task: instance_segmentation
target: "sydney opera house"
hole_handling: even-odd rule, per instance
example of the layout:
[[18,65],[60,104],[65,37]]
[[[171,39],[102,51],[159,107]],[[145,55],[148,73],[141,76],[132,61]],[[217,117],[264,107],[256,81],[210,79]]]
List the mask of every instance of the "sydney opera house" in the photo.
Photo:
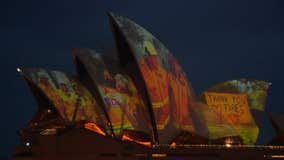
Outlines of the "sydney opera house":
[[78,48],[72,50],[72,54],[77,71],[77,75],[70,75],[63,72],[38,68],[19,68],[18,71],[25,81],[33,94],[38,104],[38,111],[24,129],[19,129],[20,145],[16,147],[13,160],[47,160],[96,159],[100,160],[131,159],[206,160],[210,159],[219,160],[244,160],[284,159],[284,139],[283,116],[271,115],[271,121],[278,134],[269,144],[256,145],[259,136],[262,119],[266,106],[266,100],[270,83],[265,81],[248,79],[230,80],[217,84],[209,88],[200,95],[196,95],[183,69],[171,52],[157,39],[153,35],[137,24],[127,18],[109,13],[111,27],[116,41],[117,57],[112,57],[101,54],[92,49]]

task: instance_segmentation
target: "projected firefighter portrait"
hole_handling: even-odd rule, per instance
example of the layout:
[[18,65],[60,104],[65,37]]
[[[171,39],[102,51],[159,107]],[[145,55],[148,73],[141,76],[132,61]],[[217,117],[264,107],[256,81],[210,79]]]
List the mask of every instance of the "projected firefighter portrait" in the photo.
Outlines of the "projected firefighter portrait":
[[[114,27],[123,35],[120,39],[129,45],[130,50],[129,52],[125,51],[120,54],[126,54],[121,57],[134,57],[137,63],[136,65],[140,71],[135,72],[138,73],[141,71],[142,77],[145,83],[145,88],[147,89],[148,97],[151,103],[155,121],[160,136],[159,140],[163,143],[167,143],[181,131],[195,132],[192,121],[192,117],[190,111],[193,106],[193,91],[187,78],[181,67],[166,47],[150,33],[134,22],[120,16],[114,16]],[[132,61],[127,63],[133,63]]]
[[130,121],[135,127],[138,123],[137,118],[136,119],[137,112],[136,107],[142,107],[140,106],[136,106],[137,99],[138,98],[134,96],[135,94],[131,88],[129,83],[130,83],[127,78],[120,74],[116,74],[114,77],[116,90],[120,93],[121,97],[119,97],[120,103],[122,107],[123,112],[125,113]]
[[169,94],[169,86],[168,73],[162,66],[157,51],[153,45],[150,41],[145,41],[144,44],[145,50],[145,54],[143,58],[141,58],[139,62],[141,67],[141,71],[145,79],[149,92],[155,116],[158,129],[164,129],[169,120],[169,114],[168,114],[170,109]]
[[[191,88],[189,85],[185,74],[182,70],[176,59],[170,54],[168,58],[164,57],[161,59],[154,43],[148,40],[144,41],[145,54],[143,58],[139,61],[141,68],[142,73],[145,78],[146,84],[148,84],[148,88],[154,111],[157,125],[158,129],[164,129],[168,123],[170,118],[175,122],[176,127],[180,127],[182,125],[184,130],[185,129],[193,131],[191,116],[189,110],[193,101],[193,97]],[[173,111],[173,115],[169,114],[171,107]],[[166,60],[169,62],[161,62]]]
[[186,75],[182,70],[181,66],[178,62],[173,56],[171,53],[169,56],[169,64],[171,64],[171,72],[169,72],[169,77],[168,75],[170,86],[170,94],[172,95],[173,99],[172,105],[177,106],[172,108],[176,109],[173,112],[174,119],[176,123],[177,126],[187,130],[193,130],[193,123],[191,118],[190,111],[191,107],[193,107],[194,99],[193,90],[189,83],[188,82]]
[[102,98],[106,111],[109,116],[110,121],[115,135],[119,137],[122,136],[123,130],[133,130],[140,131],[145,133],[150,134],[151,130],[150,128],[151,126],[148,121],[146,106],[144,104],[135,86],[130,77],[123,73],[119,68],[119,66],[113,66],[104,62],[104,60],[101,55],[90,49],[78,49],[74,53],[81,61],[86,67],[87,71],[89,71],[93,82],[98,90],[100,96],[96,98]]
[[[262,119],[266,108],[266,101],[271,83],[259,80],[239,79],[229,80],[213,85],[196,96],[186,73],[172,52],[167,49],[165,45],[145,29],[128,18],[109,13],[110,22],[115,38],[115,47],[101,48],[102,54],[91,48],[72,48],[72,55],[76,68],[76,73],[70,75],[60,71],[50,71],[43,69],[16,69],[28,85],[36,100],[38,106],[37,111],[26,127],[18,131],[21,143],[17,147],[13,159],[134,159],[212,159],[216,160],[223,159],[243,160],[250,159],[271,159],[283,157],[284,146],[276,146],[276,144],[283,144],[283,116],[270,114],[272,123],[278,136],[261,146],[258,140],[265,133],[261,130],[263,123]],[[200,71],[201,79],[196,81],[204,84],[207,79],[208,75]],[[202,61],[202,66],[210,61]]]
[[107,69],[102,59],[99,54],[96,54],[92,55],[92,63],[94,64],[96,81],[100,93],[102,97],[105,104],[106,110],[110,118],[110,120],[112,124],[114,133],[119,137],[122,133],[123,129],[133,129],[133,127],[125,113],[128,103],[127,105],[128,98],[126,94],[128,92],[128,81],[125,80],[125,77],[122,81],[122,75],[112,73],[108,70]]

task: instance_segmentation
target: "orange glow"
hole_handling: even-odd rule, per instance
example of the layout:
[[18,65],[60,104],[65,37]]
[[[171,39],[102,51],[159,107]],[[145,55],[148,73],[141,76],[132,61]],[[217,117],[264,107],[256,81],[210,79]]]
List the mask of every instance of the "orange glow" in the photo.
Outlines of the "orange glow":
[[177,144],[174,142],[172,142],[170,146],[172,148],[176,148]]
[[233,146],[230,144],[225,144],[225,146],[229,148]]
[[86,123],[84,124],[84,128],[85,128],[92,131],[102,135],[105,136],[106,136],[106,133],[98,126],[94,123]]
[[264,155],[264,157],[266,157],[276,159],[284,159],[284,155]]
[[123,135],[122,138],[122,140],[126,141],[130,141],[135,142],[142,145],[149,147],[153,146],[150,144],[152,143],[147,141],[145,142],[137,140],[134,139],[126,135]]
[[271,155],[272,158],[281,158],[282,159],[283,158],[284,160],[284,155]]
[[167,157],[167,154],[152,154],[152,157]]

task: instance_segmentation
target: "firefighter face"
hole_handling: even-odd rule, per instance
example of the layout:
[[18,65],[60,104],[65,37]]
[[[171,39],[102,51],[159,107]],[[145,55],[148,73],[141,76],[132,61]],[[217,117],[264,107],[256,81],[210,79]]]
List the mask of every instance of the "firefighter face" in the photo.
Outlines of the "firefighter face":
[[148,65],[151,69],[157,69],[159,64],[158,61],[158,57],[154,55],[152,56],[148,56],[146,59],[146,61]]
[[123,77],[121,77],[123,76],[119,74],[115,76],[116,85],[116,89],[121,92],[127,92],[128,87],[127,80]]

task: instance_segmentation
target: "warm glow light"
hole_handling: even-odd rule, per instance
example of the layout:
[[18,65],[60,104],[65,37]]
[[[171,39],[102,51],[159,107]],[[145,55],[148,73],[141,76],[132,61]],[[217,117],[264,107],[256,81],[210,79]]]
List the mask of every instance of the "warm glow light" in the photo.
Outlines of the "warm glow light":
[[233,143],[233,139],[229,138],[228,137],[225,141],[225,146],[227,147],[231,147]]
[[228,143],[229,144],[225,144],[225,146],[229,148],[229,147],[233,146],[232,145]]
[[152,154],[152,157],[167,157],[167,154]]
[[284,155],[264,155],[264,157],[272,158],[279,159],[284,159]]
[[282,158],[280,159],[284,158],[284,155],[271,155],[271,158]]
[[174,142],[172,142],[170,146],[172,148],[176,148],[177,144]]
[[86,129],[93,131],[104,136],[106,136],[106,133],[99,127],[94,123],[85,123],[84,126]]
[[130,141],[135,142],[142,145],[149,147],[151,147],[151,145],[152,147],[151,142],[147,142],[139,141],[127,136],[128,135],[123,135],[122,138],[122,140],[126,141]]

